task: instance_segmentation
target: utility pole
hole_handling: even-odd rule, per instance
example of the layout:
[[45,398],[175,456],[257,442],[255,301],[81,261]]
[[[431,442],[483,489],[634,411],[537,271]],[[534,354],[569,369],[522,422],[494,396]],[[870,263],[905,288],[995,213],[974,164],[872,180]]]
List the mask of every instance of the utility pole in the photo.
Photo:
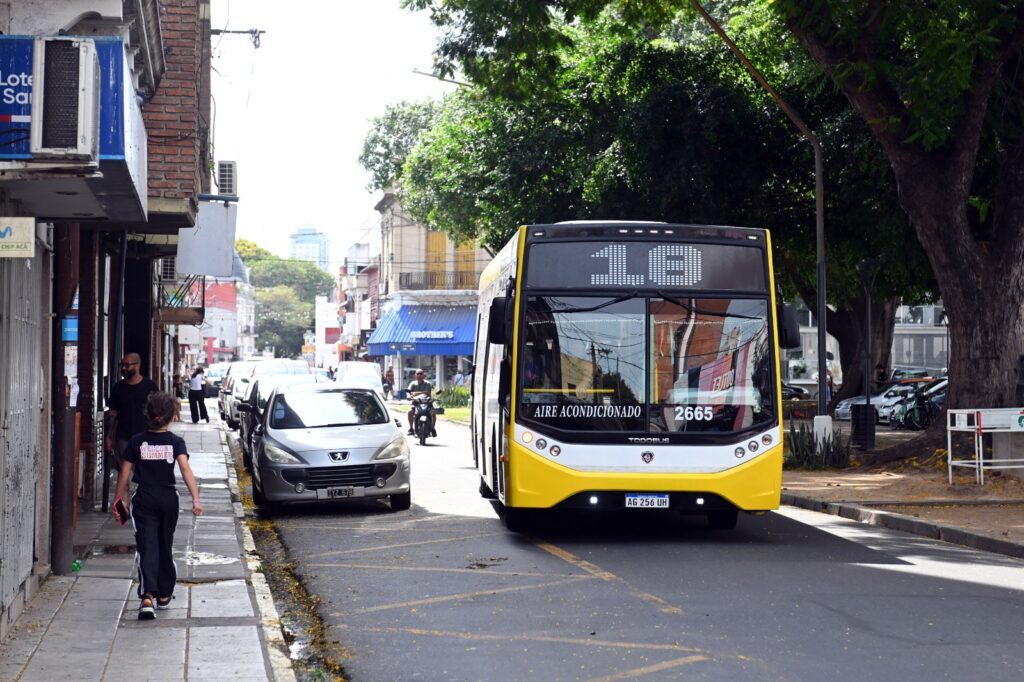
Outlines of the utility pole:
[[818,400],[817,416],[815,422],[816,439],[820,442],[823,436],[831,436],[831,420],[827,413],[826,389],[827,381],[826,346],[826,274],[824,238],[823,155],[820,142],[795,111],[791,109],[778,93],[729,37],[715,19],[711,17],[698,0],[689,0],[693,7],[722,39],[751,75],[771,96],[783,112],[810,143],[814,152],[816,187],[816,259],[817,281],[816,316],[817,320]]

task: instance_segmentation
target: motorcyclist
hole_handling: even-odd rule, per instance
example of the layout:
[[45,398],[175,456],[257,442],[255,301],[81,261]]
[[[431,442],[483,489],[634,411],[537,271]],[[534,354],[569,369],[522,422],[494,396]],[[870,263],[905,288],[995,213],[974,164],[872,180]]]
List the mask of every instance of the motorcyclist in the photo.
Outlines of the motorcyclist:
[[[431,383],[425,379],[425,375],[424,370],[420,369],[415,372],[415,380],[408,385],[407,392],[407,397],[411,399],[422,397],[431,397],[433,387]],[[410,409],[408,415],[409,429],[407,435],[415,435],[414,428],[414,417],[415,409]],[[435,422],[436,424],[436,416],[432,409],[429,414],[430,420],[431,437],[436,437]]]

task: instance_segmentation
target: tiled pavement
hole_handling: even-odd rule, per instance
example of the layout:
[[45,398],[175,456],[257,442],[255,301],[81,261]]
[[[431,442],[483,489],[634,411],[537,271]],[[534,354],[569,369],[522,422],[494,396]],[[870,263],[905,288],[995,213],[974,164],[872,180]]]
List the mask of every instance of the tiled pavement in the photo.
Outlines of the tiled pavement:
[[65,680],[294,680],[281,636],[276,612],[261,573],[250,570],[258,562],[242,520],[242,507],[231,500],[231,488],[238,489],[218,425],[182,423],[173,424],[172,430],[185,438],[204,504],[204,517],[192,517],[186,486],[179,481],[181,508],[174,545],[179,581],[170,610],[158,611],[156,621],[139,621],[134,564],[134,539],[131,525],[119,526],[110,514],[80,513],[75,534],[76,554],[82,558],[82,570],[70,577],[49,576],[0,646],[0,680],[42,681]]

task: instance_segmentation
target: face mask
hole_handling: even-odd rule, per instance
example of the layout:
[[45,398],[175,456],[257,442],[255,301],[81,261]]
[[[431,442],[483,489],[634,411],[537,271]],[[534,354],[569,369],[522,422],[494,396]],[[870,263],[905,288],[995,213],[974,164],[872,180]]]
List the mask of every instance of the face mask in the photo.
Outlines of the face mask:
[[134,365],[130,367],[122,367],[121,374],[124,379],[130,379],[137,373],[137,369]]

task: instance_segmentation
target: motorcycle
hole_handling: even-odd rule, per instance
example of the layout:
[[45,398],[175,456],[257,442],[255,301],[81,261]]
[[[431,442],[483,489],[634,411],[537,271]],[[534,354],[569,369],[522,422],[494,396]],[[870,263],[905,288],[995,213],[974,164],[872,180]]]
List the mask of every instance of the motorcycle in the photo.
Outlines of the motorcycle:
[[890,427],[897,429],[921,430],[927,428],[939,414],[940,410],[930,397],[924,394],[923,389],[915,389],[914,391],[900,400],[894,408],[890,420]]
[[420,445],[425,445],[427,437],[431,436],[433,415],[444,413],[444,407],[435,407],[433,398],[420,396],[412,399],[413,419],[413,429],[415,437],[418,438]]

